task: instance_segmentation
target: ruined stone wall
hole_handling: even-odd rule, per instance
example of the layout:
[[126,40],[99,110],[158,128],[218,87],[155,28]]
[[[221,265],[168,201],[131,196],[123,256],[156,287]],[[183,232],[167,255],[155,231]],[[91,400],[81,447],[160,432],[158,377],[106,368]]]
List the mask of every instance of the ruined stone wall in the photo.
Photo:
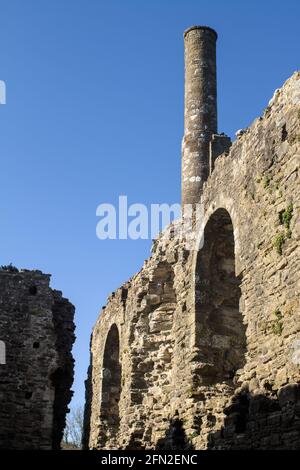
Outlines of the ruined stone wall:
[[[192,446],[197,449],[218,448],[300,448],[299,372],[300,362],[299,253],[300,230],[299,225],[300,196],[299,175],[300,152],[300,72],[294,74],[274,96],[263,116],[241,133],[228,154],[217,157],[212,173],[205,184],[201,201],[204,207],[203,227],[197,233],[199,250],[188,250],[184,242],[171,237],[175,226],[169,227],[160,239],[154,243],[151,257],[145,263],[141,271],[110,296],[93,330],[91,341],[91,362],[87,384],[87,402],[85,428],[85,443],[88,448],[176,448],[176,436],[180,427],[182,448]],[[113,419],[107,415],[107,403],[114,408]]]
[[74,340],[74,307],[62,296],[61,292],[49,288],[50,276],[37,271],[17,271],[0,269],[0,340],[5,343],[6,364],[0,364],[0,449],[59,449],[65,422],[65,417],[72,394],[71,389],[73,381],[73,360],[71,351]]

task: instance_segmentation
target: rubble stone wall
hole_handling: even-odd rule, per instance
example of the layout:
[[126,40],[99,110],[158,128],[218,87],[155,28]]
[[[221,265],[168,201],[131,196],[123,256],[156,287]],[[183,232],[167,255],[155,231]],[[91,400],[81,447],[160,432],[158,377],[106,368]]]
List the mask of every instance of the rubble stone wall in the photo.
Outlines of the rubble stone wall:
[[[228,154],[219,156],[214,163],[214,170],[204,185],[201,199],[204,209],[203,228],[197,233],[199,249],[188,249],[184,242],[172,237],[176,224],[171,226],[154,243],[151,256],[144,264],[143,269],[110,296],[93,330],[91,341],[91,362],[87,384],[87,402],[85,426],[85,446],[94,449],[133,448],[175,448],[179,445],[198,449],[217,448],[267,448],[275,445],[279,448],[300,448],[299,398],[300,366],[299,251],[300,228],[299,223],[300,199],[299,171],[300,155],[300,73],[296,72],[275,94],[263,115],[239,135]],[[114,420],[108,417],[105,404],[114,398]],[[112,328],[114,332],[115,346],[106,347]],[[180,428],[182,438],[175,440]]]
[[0,449],[59,449],[65,423],[65,418],[72,395],[71,388],[73,381],[73,359],[71,351],[74,340],[74,306],[62,297],[61,292],[49,288],[50,276],[37,271],[19,271],[0,269],[0,339],[5,345],[5,363],[0,364]]

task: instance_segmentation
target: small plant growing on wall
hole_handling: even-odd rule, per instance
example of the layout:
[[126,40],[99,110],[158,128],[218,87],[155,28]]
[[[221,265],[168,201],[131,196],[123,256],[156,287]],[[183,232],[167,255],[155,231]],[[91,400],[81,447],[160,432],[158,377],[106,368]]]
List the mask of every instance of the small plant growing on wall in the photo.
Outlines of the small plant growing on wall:
[[269,188],[271,180],[270,176],[266,175],[263,179],[263,186],[265,189]]
[[279,212],[279,220],[282,226],[283,225],[288,231],[290,230],[290,226],[291,220],[293,216],[293,205],[291,202],[286,209],[282,211]]
[[284,233],[281,232],[276,235],[273,241],[273,245],[279,255],[282,255],[283,247],[285,241],[285,237]]
[[290,228],[291,220],[293,216],[293,205],[291,202],[287,207],[287,208],[279,212],[278,217],[279,215],[279,223],[285,227],[285,232],[281,232],[276,235],[273,241],[273,245],[279,255],[282,255],[283,250],[283,246],[286,240],[290,238],[291,238],[292,233]]
[[279,308],[278,307],[274,310],[273,314],[275,317],[275,319],[272,324],[272,329],[273,333],[279,336],[282,334],[283,328],[282,319],[283,317],[281,312]]

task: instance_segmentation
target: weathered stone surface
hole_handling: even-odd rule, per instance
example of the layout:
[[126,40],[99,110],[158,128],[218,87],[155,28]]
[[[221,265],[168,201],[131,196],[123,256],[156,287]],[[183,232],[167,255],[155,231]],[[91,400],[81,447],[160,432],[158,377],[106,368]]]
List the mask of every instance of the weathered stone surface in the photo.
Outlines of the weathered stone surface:
[[[277,92],[262,118],[258,118],[233,144],[229,153],[216,158],[213,172],[204,185],[201,199],[204,205],[204,247],[199,251],[187,251],[183,243],[171,238],[167,243],[164,237],[154,242],[152,255],[145,263],[143,269],[110,297],[93,330],[91,341],[91,364],[87,386],[85,446],[93,448],[174,448],[174,429],[180,429],[181,448],[191,445],[195,448],[300,448],[299,397],[300,312],[299,307],[299,230],[300,96],[300,73],[296,72]],[[104,351],[112,328],[117,330],[115,350],[119,349],[118,381],[121,385],[117,400],[118,416],[111,434],[104,420],[103,364],[109,359]],[[105,393],[114,394],[107,384]]]
[[209,173],[209,147],[212,134],[217,134],[217,97],[216,74],[216,46],[217,34],[212,28],[195,26],[184,32],[185,56],[185,102],[184,125],[184,135],[182,143],[182,204],[196,203]]
[[299,394],[300,388],[299,384],[292,384],[284,387],[272,395],[267,395],[263,392],[252,395],[247,390],[243,390],[233,397],[232,404],[224,410],[226,416],[221,432],[217,432],[209,434],[208,448],[225,450],[228,449],[234,449],[243,450],[247,449],[264,450],[282,450],[286,449],[299,450],[300,415],[299,414],[300,396]]
[[[300,119],[300,74],[296,73],[274,95],[262,118],[257,119],[250,127],[237,132],[237,140],[230,148],[230,139],[217,131],[216,68],[216,33],[208,27],[193,27],[185,32],[185,121],[182,151],[182,204],[202,203],[204,224],[197,231],[197,245],[189,247],[173,235],[184,221],[178,221],[153,243],[152,255],[138,274],[111,296],[93,331],[91,342],[91,363],[87,385],[87,400],[85,430],[85,446],[92,448],[174,448],[176,438],[182,449],[190,445],[199,448],[267,448],[271,442],[281,448],[300,447],[299,437],[298,402],[289,400],[288,411],[285,403],[299,381],[300,347],[299,289],[299,205]],[[113,422],[106,405],[109,401],[113,414]],[[104,373],[113,359],[108,375]],[[285,426],[289,422],[290,435]],[[113,334],[115,346],[110,342]]]
[[74,307],[62,296],[61,292],[49,288],[50,276],[37,271],[20,271],[13,272],[0,269],[0,338],[6,344],[6,364],[0,364],[0,449],[59,449],[65,422],[65,418],[72,395],[71,388],[73,381],[73,360],[71,351],[74,340]]

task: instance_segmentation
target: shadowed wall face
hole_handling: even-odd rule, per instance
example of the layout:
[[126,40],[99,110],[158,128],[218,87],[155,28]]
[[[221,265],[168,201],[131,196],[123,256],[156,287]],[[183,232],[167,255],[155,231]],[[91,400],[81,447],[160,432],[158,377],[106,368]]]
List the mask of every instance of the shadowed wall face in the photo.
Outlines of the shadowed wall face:
[[229,214],[225,209],[219,208],[210,218],[204,230],[204,245],[198,256],[196,278],[196,307],[197,343],[201,352],[202,359],[208,364],[207,371],[209,378],[209,383],[226,381],[231,382],[237,370],[243,367],[245,363],[246,343],[245,327],[239,305],[241,293],[240,288],[240,280],[235,273],[235,258],[233,225]]
[[5,343],[6,357],[5,364],[0,364],[0,393],[1,397],[0,416],[0,449],[19,450],[58,450],[62,439],[68,405],[72,397],[72,390],[74,362],[72,355],[72,346],[75,339],[74,307],[67,299],[63,298],[61,292],[49,288],[50,276],[39,271],[15,270],[0,269],[0,328],[1,340]]
[[106,341],[104,353],[102,375],[103,373],[102,392],[102,398],[100,414],[101,425],[103,426],[102,440],[106,441],[106,439],[113,437],[118,433],[120,419],[119,412],[119,404],[121,389],[121,367],[119,357],[120,346],[119,343],[119,334],[117,326],[113,324],[109,332]]
[[209,175],[209,143],[213,134],[217,134],[217,98],[216,75],[216,43],[217,35],[215,31],[207,27],[196,26],[191,28],[184,33],[185,59],[185,99],[184,122],[184,134],[182,146],[182,204],[192,204],[198,202],[203,185]]

